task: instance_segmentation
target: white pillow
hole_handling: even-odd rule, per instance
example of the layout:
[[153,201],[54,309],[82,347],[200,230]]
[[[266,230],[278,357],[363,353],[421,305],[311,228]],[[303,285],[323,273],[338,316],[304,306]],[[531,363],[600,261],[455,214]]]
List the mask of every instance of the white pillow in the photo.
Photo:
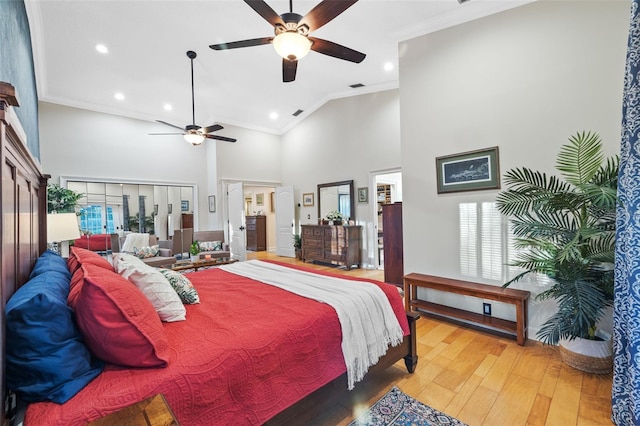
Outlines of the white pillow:
[[135,256],[123,253],[117,253],[113,255],[113,262],[115,271],[138,287],[149,300],[154,307],[162,321],[170,322],[186,320],[186,310],[178,295],[163,274],[156,269],[146,264]]

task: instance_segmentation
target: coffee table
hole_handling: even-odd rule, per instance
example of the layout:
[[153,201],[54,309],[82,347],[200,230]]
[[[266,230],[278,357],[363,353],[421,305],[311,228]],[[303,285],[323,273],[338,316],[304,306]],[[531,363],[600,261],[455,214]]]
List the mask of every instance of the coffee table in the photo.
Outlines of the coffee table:
[[179,262],[174,263],[176,264],[171,265],[171,269],[175,271],[180,271],[192,269],[195,270],[202,268],[211,267],[234,263],[239,260],[226,257],[220,258],[213,258],[209,260],[204,260],[204,259],[194,262],[189,261]]

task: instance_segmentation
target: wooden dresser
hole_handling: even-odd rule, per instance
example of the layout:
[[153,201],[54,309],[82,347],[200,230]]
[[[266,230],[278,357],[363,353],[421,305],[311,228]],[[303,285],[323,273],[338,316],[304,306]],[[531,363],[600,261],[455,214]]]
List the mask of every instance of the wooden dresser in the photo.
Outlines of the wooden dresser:
[[266,216],[246,216],[246,236],[247,250],[256,251],[262,251],[266,250]]
[[321,225],[302,225],[302,255],[303,261],[315,261],[345,265],[348,270],[354,265],[360,268],[361,260],[361,226],[343,226]]

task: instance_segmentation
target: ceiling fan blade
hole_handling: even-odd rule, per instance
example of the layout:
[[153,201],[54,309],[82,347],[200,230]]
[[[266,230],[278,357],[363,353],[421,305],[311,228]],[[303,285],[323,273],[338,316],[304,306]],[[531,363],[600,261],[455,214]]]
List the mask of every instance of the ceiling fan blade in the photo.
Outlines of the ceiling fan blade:
[[149,133],[149,135],[184,135],[184,133]]
[[205,134],[215,132],[215,131],[223,129],[224,128],[220,125],[216,124],[209,126],[202,129],[201,128],[201,132]]
[[361,62],[365,59],[366,55],[362,53],[338,44],[326,40],[310,37],[309,38],[313,43],[311,49],[319,53],[345,60],[357,63]]
[[263,45],[271,43],[274,37],[263,37],[265,38],[250,39],[232,42],[210,45],[209,47],[214,50],[225,50],[229,49],[249,47],[254,46]]
[[179,129],[183,131],[185,130],[184,128],[161,120],[155,120],[158,122],[166,125],[171,127]]
[[229,142],[236,142],[236,139],[225,137],[223,136],[206,134],[202,136],[206,137],[204,138],[219,140]]
[[341,1],[333,0],[324,0],[316,6],[304,16],[298,24],[298,26],[305,24],[309,27],[309,31],[313,31],[325,25],[359,0],[345,0]]
[[284,25],[282,18],[267,4],[262,0],[244,0],[248,5],[274,27],[278,24]]
[[289,60],[283,58],[283,82],[290,82],[294,81],[296,76],[297,66],[298,60]]

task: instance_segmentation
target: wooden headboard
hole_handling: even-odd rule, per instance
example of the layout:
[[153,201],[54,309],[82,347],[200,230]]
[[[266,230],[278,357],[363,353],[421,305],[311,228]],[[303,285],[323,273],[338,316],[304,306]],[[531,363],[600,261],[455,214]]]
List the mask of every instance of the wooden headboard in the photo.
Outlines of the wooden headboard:
[[5,306],[11,295],[26,282],[38,256],[46,250],[46,189],[48,176],[43,174],[39,163],[31,154],[27,147],[25,133],[13,109],[19,105],[14,86],[0,81],[0,159],[2,178],[0,189],[1,208],[0,223],[0,234],[1,238],[0,253],[1,262],[0,267],[1,285],[0,292],[2,312],[0,319],[0,332],[2,343],[0,378],[2,385],[2,425],[10,424],[7,412],[12,404],[7,402],[7,390],[5,384]]

